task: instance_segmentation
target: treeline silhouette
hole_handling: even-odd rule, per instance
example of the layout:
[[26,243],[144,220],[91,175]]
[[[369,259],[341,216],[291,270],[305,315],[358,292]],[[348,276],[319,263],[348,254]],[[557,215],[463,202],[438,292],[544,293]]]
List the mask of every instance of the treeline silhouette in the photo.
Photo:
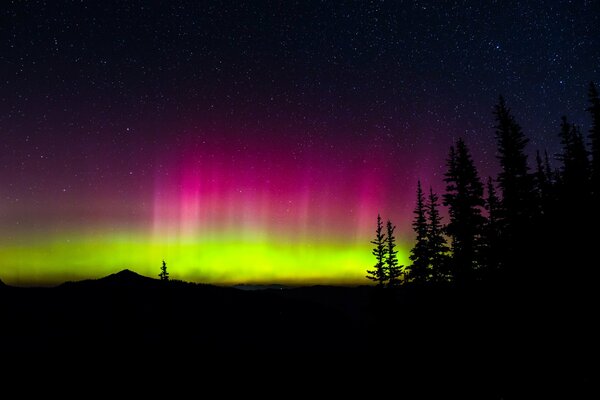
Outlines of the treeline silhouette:
[[442,203],[447,209],[448,221],[444,224],[441,217],[439,196],[431,188],[425,193],[419,180],[417,186],[413,225],[416,240],[410,254],[411,266],[397,266],[392,223],[388,221],[386,235],[379,215],[374,239],[376,263],[373,269],[367,271],[367,278],[374,280],[379,287],[393,287],[400,283],[416,285],[445,283],[459,287],[468,287],[480,282],[487,284],[534,287],[559,284],[564,287],[579,288],[595,285],[597,274],[595,245],[598,237],[598,207],[600,196],[600,100],[596,85],[591,81],[588,91],[588,111],[591,121],[588,136],[564,115],[557,124],[556,133],[561,145],[561,152],[553,157],[559,167],[553,168],[547,151],[538,151],[532,163],[528,157],[528,139],[502,96],[494,108],[495,130],[499,175],[482,180],[466,142],[461,137],[449,150]]
[[501,96],[493,111],[499,173],[492,177],[481,177],[465,140],[459,139],[450,147],[446,161],[445,190],[438,195],[432,188],[423,188],[419,180],[416,186],[416,202],[412,224],[416,239],[409,255],[410,265],[399,267],[401,281],[391,280],[395,256],[385,244],[396,240],[383,230],[382,216],[378,216],[373,251],[377,262],[366,274],[377,283],[369,292],[369,300],[364,320],[368,349],[405,360],[431,385],[448,388],[440,383],[445,377],[468,386],[482,383],[489,388],[499,388],[491,397],[482,392],[473,398],[523,398],[522,387],[529,387],[530,398],[553,397],[584,398],[597,380],[591,362],[596,359],[599,331],[596,325],[598,268],[597,253],[600,187],[600,101],[596,85],[589,83],[587,109],[592,122],[587,133],[564,117],[557,119],[555,139],[561,142],[559,154],[550,154],[542,149],[529,158],[528,139],[504,100]]

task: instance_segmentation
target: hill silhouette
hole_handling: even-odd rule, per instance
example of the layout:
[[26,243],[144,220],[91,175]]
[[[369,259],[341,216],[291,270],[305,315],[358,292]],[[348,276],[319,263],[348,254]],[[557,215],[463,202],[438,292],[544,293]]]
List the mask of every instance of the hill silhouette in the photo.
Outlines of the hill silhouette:
[[111,350],[123,348],[125,342],[128,348],[140,349],[156,345],[158,340],[174,341],[168,345],[175,351],[183,351],[192,344],[209,343],[212,350],[229,351],[292,349],[341,349],[350,343],[352,336],[352,317],[333,305],[280,295],[281,290],[247,291],[234,288],[174,281],[167,282],[143,276],[127,269],[99,279],[68,282],[53,288],[13,288],[2,295],[1,303],[9,305],[5,318],[6,326],[0,333],[0,338],[28,350],[62,349],[68,351],[89,343],[97,343]]
[[116,273],[97,279],[90,279],[79,281],[71,281],[63,283],[61,286],[96,286],[100,287],[105,286],[119,286],[134,287],[151,286],[159,284],[159,280],[141,275],[128,269],[124,269]]
[[128,269],[124,269],[114,274],[109,275],[98,280],[100,282],[116,283],[131,284],[142,284],[157,281],[157,279],[150,278],[139,274]]

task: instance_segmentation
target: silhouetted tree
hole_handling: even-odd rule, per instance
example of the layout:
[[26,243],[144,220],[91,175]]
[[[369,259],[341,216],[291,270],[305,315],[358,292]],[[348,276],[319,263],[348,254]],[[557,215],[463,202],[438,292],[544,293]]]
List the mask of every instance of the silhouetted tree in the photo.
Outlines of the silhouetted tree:
[[591,166],[592,174],[591,180],[592,182],[592,191],[596,197],[600,196],[600,99],[597,88],[593,82],[590,82],[589,86],[588,95],[590,106],[586,109],[591,113],[592,123],[589,132],[589,137],[591,141],[592,167]]
[[497,195],[495,187],[492,178],[488,177],[486,188],[487,194],[485,201],[485,208],[487,212],[487,219],[485,223],[483,237],[483,265],[486,270],[483,274],[489,275],[498,269],[500,265],[500,255],[501,247],[500,243],[501,237],[501,224],[499,219],[500,209],[500,200]]
[[374,240],[370,242],[376,246],[372,249],[372,253],[375,257],[377,261],[373,270],[367,270],[367,278],[377,282],[377,287],[383,287],[388,278],[386,272],[385,266],[386,248],[385,235],[383,231],[383,223],[380,215],[378,213],[377,222],[376,235]]
[[567,116],[562,116],[559,135],[562,148],[562,152],[556,156],[563,164],[563,171],[568,168],[568,164],[570,163],[572,147],[572,137],[571,124],[567,120]]
[[555,246],[563,246],[567,251],[553,258],[560,259],[563,264],[569,263],[568,274],[565,274],[564,279],[585,280],[589,272],[588,265],[590,260],[596,257],[589,251],[595,244],[590,241],[589,228],[598,224],[593,220],[594,214],[594,208],[590,201],[591,190],[590,185],[590,166],[583,136],[577,126],[569,123],[564,115],[561,119],[559,135],[562,147],[561,153],[557,157],[561,162],[559,183],[556,185],[558,210],[553,216],[553,222],[559,233],[569,232],[558,242],[554,240]]
[[589,162],[583,136],[576,125],[570,124],[564,115],[561,119],[561,124],[559,136],[561,141],[562,151],[557,157],[562,163],[561,197],[563,201],[567,202],[566,207],[572,206],[575,203],[580,203],[585,202],[590,192],[589,187]]
[[459,139],[456,144],[456,150],[451,146],[448,161],[448,171],[445,176],[446,190],[444,197],[444,205],[448,206],[450,220],[446,229],[452,240],[452,251],[453,255],[452,264],[453,277],[457,282],[462,283],[472,279],[474,270],[479,266],[478,255],[482,229],[485,220],[481,213],[480,208],[484,206],[483,195],[483,187],[466,144],[463,140]]
[[535,277],[534,267],[539,264],[534,258],[533,248],[538,245],[531,242],[532,238],[537,238],[537,233],[534,225],[539,219],[539,210],[535,193],[534,176],[529,174],[528,159],[525,149],[528,141],[501,95],[495,108],[494,113],[496,121],[495,132],[498,145],[498,157],[501,169],[498,178],[499,187],[501,191],[501,205],[499,218],[502,226],[501,249],[499,253],[501,257],[500,263],[504,269],[502,277],[516,283],[529,281]]
[[448,269],[449,265],[448,248],[445,236],[443,231],[442,218],[439,212],[438,196],[433,191],[430,186],[428,201],[426,205],[427,220],[426,241],[427,256],[430,269],[431,279],[434,281],[444,281],[449,279],[449,273]]
[[533,185],[532,178],[528,172],[527,157],[525,150],[528,140],[524,135],[521,128],[505,104],[504,98],[500,96],[499,101],[495,108],[494,114],[496,119],[496,136],[498,143],[498,157],[501,168],[498,179],[499,185],[502,192],[502,212],[505,225],[505,232],[511,238],[524,227],[532,216],[533,206]]
[[493,181],[491,177],[488,177],[487,186],[487,195],[485,203],[485,208],[488,213],[488,225],[491,226],[496,227],[496,230],[499,230],[499,222],[498,218],[500,211],[500,200],[497,195]]
[[421,284],[427,280],[429,273],[428,268],[430,263],[429,256],[427,239],[428,233],[425,204],[425,200],[420,181],[417,181],[417,198],[415,210],[413,212],[415,216],[412,225],[413,229],[416,234],[415,244],[409,257],[412,262],[409,270],[408,279]]
[[[547,176],[545,167],[539,151],[539,149],[536,153],[536,164],[535,181],[537,194],[538,200],[539,198],[540,213],[544,214],[546,210],[546,206],[548,195],[549,180],[550,176]],[[489,181],[488,184],[489,187]]]
[[548,181],[548,184],[551,186],[555,184],[555,179],[553,171],[551,167],[549,159],[548,153],[545,149],[544,154],[544,168],[546,177]]
[[578,198],[580,203],[586,204],[591,192],[589,182],[590,184],[590,165],[583,135],[582,135],[578,126],[572,124],[572,169],[574,170],[572,174],[572,181],[568,183],[571,185],[574,195]]
[[[544,158],[542,159],[540,152],[536,151],[536,170],[534,175],[535,191],[537,199],[538,210],[537,215],[539,216],[538,220],[542,225],[547,222],[541,220],[546,218],[554,212],[556,207],[557,193],[556,183],[558,179],[556,176],[556,172],[552,170],[547,151],[544,151]],[[547,229],[540,226],[537,229]]]
[[393,287],[397,286],[400,282],[400,278],[402,274],[402,266],[398,265],[397,252],[394,247],[396,247],[394,233],[395,227],[389,219],[387,225],[386,252],[385,267],[388,280],[388,287]]
[[164,259],[162,262],[161,271],[159,274],[160,280],[163,281],[168,281],[169,279],[169,274],[167,271],[166,261],[165,263]]

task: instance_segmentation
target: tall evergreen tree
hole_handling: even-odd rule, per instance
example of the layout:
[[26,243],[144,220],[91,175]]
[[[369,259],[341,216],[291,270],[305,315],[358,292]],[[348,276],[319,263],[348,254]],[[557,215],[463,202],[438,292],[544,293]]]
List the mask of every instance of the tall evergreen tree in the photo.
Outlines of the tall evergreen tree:
[[528,140],[523,133],[521,128],[511,113],[510,109],[506,106],[504,99],[501,95],[495,109],[494,113],[496,121],[496,136],[498,143],[499,158],[501,169],[498,179],[499,185],[502,192],[502,207],[508,236],[512,236],[519,231],[532,215],[533,201],[533,186],[532,177],[528,174],[527,156],[525,150]]
[[488,276],[500,268],[500,254],[501,248],[500,244],[501,236],[501,224],[499,219],[500,209],[500,200],[497,195],[495,187],[492,178],[488,177],[486,188],[487,195],[485,201],[485,208],[487,212],[487,218],[484,229],[483,240],[483,264],[485,269],[484,274]]
[[385,267],[388,280],[388,287],[393,287],[397,286],[400,282],[400,278],[402,274],[402,267],[398,263],[397,255],[398,251],[394,249],[396,248],[394,233],[395,227],[389,219],[387,223],[386,252]]
[[560,143],[562,147],[562,151],[557,157],[563,164],[563,172],[568,169],[569,169],[570,165],[572,146],[572,134],[571,125],[568,121],[566,116],[562,116],[561,119],[560,129],[559,133]]
[[415,244],[409,257],[412,262],[409,272],[408,278],[413,281],[418,283],[422,283],[426,281],[429,274],[428,267],[430,263],[429,257],[427,240],[428,232],[426,214],[424,193],[423,193],[420,180],[417,183],[417,200],[414,212],[414,219],[412,225],[413,229],[416,234]]
[[[543,214],[544,208],[545,199],[547,196],[548,178],[539,150],[536,153],[536,167],[535,178],[537,195],[539,199],[540,205],[540,210]],[[488,186],[489,188],[489,181]]]
[[562,152],[558,155],[558,159],[562,162],[562,199],[569,202],[576,202],[580,203],[586,200],[590,192],[589,187],[589,175],[590,171],[589,162],[583,136],[578,127],[568,122],[564,115],[561,119],[561,124],[559,136],[561,140]]
[[428,201],[426,206],[427,220],[426,243],[431,275],[432,280],[437,282],[449,280],[449,268],[448,248],[442,225],[442,218],[439,212],[438,196],[433,191],[430,186]]
[[448,171],[445,176],[446,188],[446,193],[443,197],[445,205],[449,207],[449,213],[450,221],[446,228],[449,235],[452,239],[452,251],[453,255],[452,264],[453,277],[459,284],[471,280],[474,276],[474,270],[479,267],[478,253],[484,218],[481,214],[481,209],[484,205],[483,196],[483,187],[468,148],[463,140],[459,139],[456,144],[456,150],[451,147],[447,165]]
[[577,125],[572,125],[573,149],[573,156],[576,167],[581,172],[587,177],[590,167],[590,163],[588,157],[588,153],[585,145],[585,141],[580,129]]
[[488,176],[487,185],[487,195],[485,203],[485,207],[488,213],[488,221],[489,225],[496,227],[496,230],[499,230],[499,220],[498,218],[500,210],[500,200],[497,195],[496,190],[492,178]]
[[378,213],[377,222],[376,235],[374,240],[370,242],[376,246],[373,248],[372,253],[376,259],[376,263],[373,270],[367,270],[367,278],[377,282],[377,287],[383,287],[388,278],[386,272],[385,264],[386,250],[386,246],[385,235],[383,229],[383,223],[380,215]]
[[546,217],[552,213],[555,206],[556,195],[555,180],[556,182],[555,173],[551,167],[547,151],[544,152],[544,158],[542,159],[540,152],[536,151],[536,169],[534,177],[536,194],[538,205],[538,214],[541,218]]
[[591,113],[592,122],[589,134],[591,144],[592,166],[591,165],[592,175],[591,179],[592,183],[592,189],[594,196],[599,197],[600,195],[600,98],[594,82],[590,82],[588,91],[589,107],[586,109]]
[[550,186],[551,187],[555,182],[553,171],[550,163],[549,156],[547,150],[545,150],[544,153],[544,168],[545,174],[547,178],[547,181]]
[[529,174],[526,146],[528,141],[501,95],[494,111],[496,135],[498,146],[498,157],[501,167],[498,178],[499,187],[502,195],[501,209],[502,231],[501,243],[503,248],[499,251],[502,259],[500,262],[503,267],[503,279],[509,279],[514,282],[526,282],[534,279],[537,272],[533,267],[538,264],[533,258],[532,248],[536,246],[531,242],[531,238],[539,237],[534,231],[535,224],[538,223],[535,191],[533,175]]
[[161,271],[159,274],[160,280],[163,281],[168,281],[169,279],[169,274],[167,271],[166,261],[165,263],[164,259],[162,262]]

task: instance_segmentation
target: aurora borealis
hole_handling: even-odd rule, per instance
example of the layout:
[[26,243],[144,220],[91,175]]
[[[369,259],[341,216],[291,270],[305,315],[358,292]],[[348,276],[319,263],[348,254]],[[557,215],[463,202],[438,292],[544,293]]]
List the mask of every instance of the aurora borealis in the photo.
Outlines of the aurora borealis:
[[[271,144],[265,151],[250,142],[229,149],[205,140],[201,143],[190,143],[174,154],[165,154],[154,162],[162,168],[151,176],[130,179],[131,187],[123,193],[139,195],[139,204],[131,205],[128,198],[96,198],[94,193],[78,193],[75,198],[69,196],[74,187],[46,194],[47,202],[25,205],[26,212],[50,216],[49,221],[25,219],[13,221],[19,228],[3,238],[3,257],[16,261],[3,275],[8,282],[21,280],[23,271],[48,280],[79,279],[89,276],[102,276],[124,267],[155,276],[156,260],[167,259],[173,275],[178,278],[203,282],[231,283],[252,282],[326,282],[359,283],[364,277],[363,265],[370,263],[370,236],[375,212],[411,213],[409,209],[403,210],[401,204],[411,205],[407,198],[398,206],[379,207],[388,198],[408,193],[401,188],[386,190],[385,181],[393,178],[391,174],[373,173],[378,157],[369,148],[352,163],[324,157],[291,155],[287,143]],[[24,218],[13,210],[12,218]],[[242,146],[249,152],[240,155]]]
[[585,120],[585,85],[599,74],[598,4],[590,2],[491,2],[486,6],[462,2],[358,2],[344,5],[309,1],[269,4],[229,2],[32,2],[11,3],[0,11],[0,136],[0,280],[12,284],[54,284],[70,279],[96,278],[126,268],[155,277],[164,258],[174,279],[225,284],[250,283],[310,283],[365,284],[365,270],[373,265],[370,242],[378,212],[398,225],[399,263],[406,263],[412,240],[411,222],[416,180],[440,192],[447,148],[459,136],[468,141],[483,177],[495,171],[491,107],[501,92],[513,107],[534,148],[558,148],[556,115],[567,114],[578,124]]

